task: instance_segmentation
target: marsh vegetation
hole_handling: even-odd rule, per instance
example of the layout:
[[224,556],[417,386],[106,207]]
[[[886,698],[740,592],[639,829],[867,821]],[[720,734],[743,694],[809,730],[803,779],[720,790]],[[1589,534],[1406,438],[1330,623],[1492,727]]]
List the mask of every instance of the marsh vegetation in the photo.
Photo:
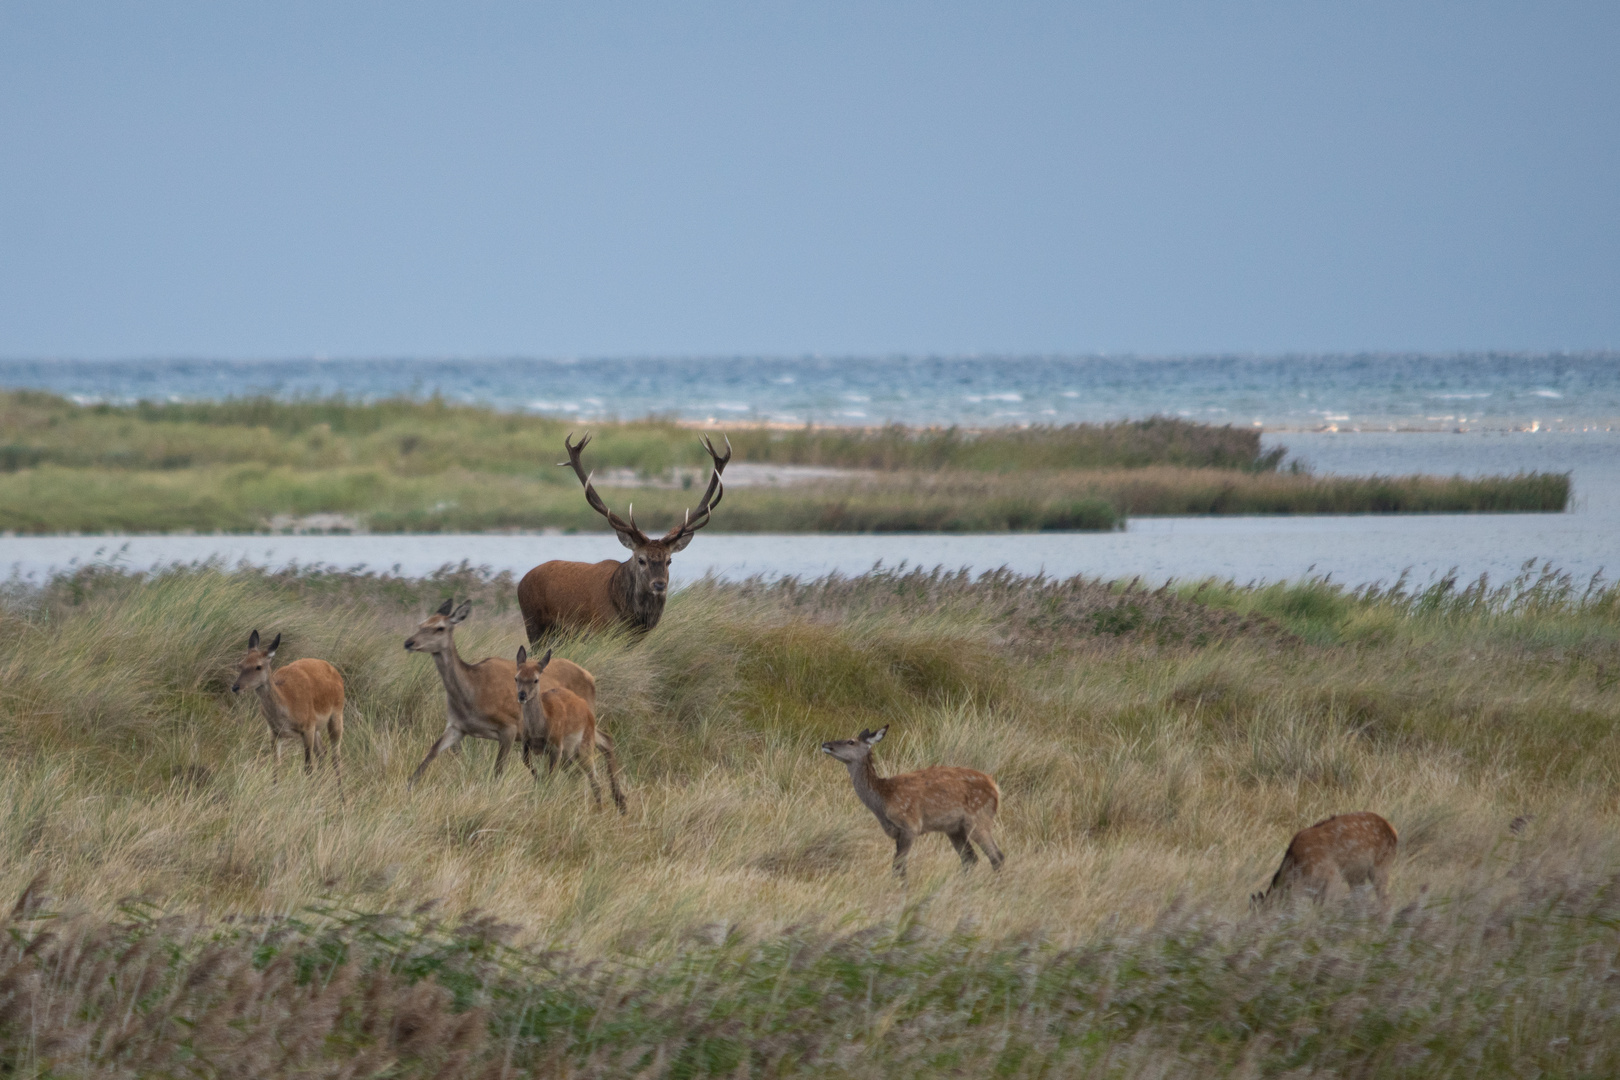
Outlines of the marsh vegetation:
[[[0,890],[19,901],[0,973],[4,1063],[21,1074],[173,1073],[495,1075],[503,1068],[552,1075],[1043,1075],[1089,1067],[1111,1075],[1280,1074],[1300,1067],[1361,1075],[1608,1074],[1620,1066],[1613,936],[1620,865],[1613,791],[1620,755],[1620,590],[1533,571],[1514,583],[1351,590],[1320,581],[1248,589],[1219,581],[1164,587],[904,571],[810,582],[702,583],[674,594],[661,625],[637,645],[609,634],[559,640],[557,651],[596,674],[599,721],[618,747],[629,813],[593,812],[579,775],[491,777],[492,744],[465,745],[407,794],[405,776],[445,723],[439,676],[399,643],[447,595],[474,600],[457,640],[465,656],[509,655],[524,638],[510,580],[459,567],[424,580],[320,571],[278,573],[198,567],[142,576],[97,568],[7,593],[0,614]],[[892,847],[818,743],[888,724],[881,772],[952,763],[992,773],[1005,796],[996,828],[1006,867],[964,874],[944,837],[920,838],[904,886],[887,873]],[[346,803],[325,773],[274,772],[264,720],[228,690],[246,631],[282,632],[281,657],[320,656],[343,671],[351,706],[344,739]],[[1247,896],[1270,878],[1293,831],[1338,810],[1381,812],[1400,830],[1388,911],[1359,896],[1250,914]]]
[[[252,399],[212,403],[81,406],[37,391],[0,393],[0,529],[28,533],[70,532],[261,531],[314,515],[338,515],[341,528],[407,532],[606,528],[560,461],[564,436],[581,426],[568,421],[445,403],[439,399],[354,403],[338,399],[297,402]],[[1127,515],[1275,513],[1393,513],[1483,511],[1562,511],[1569,503],[1570,477],[1552,472],[1481,478],[1314,476],[1281,467],[1285,450],[1263,451],[1258,431],[1158,418],[1142,421],[966,432],[955,429],[731,429],[738,463],[861,470],[858,474],[732,494],[714,530],[802,532],[1100,530],[1117,528]],[[659,531],[677,522],[703,488],[707,458],[691,429],[657,418],[597,425],[588,462],[609,505],[635,504],[642,523]]]

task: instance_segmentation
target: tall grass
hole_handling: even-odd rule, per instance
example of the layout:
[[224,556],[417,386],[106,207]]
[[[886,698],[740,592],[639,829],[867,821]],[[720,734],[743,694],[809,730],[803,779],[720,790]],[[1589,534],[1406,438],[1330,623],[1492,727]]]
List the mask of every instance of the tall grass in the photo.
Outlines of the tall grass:
[[[399,643],[446,594],[475,600],[457,641],[467,658],[511,654],[522,637],[509,579],[453,567],[426,581],[318,570],[271,574],[203,566],[142,575],[95,568],[3,594],[0,620],[0,895],[23,896],[0,967],[0,1059],[19,1074],[164,1073],[478,1075],[502,1069],[558,1075],[866,1075],[1263,1072],[1606,1074],[1615,1066],[1612,924],[1620,860],[1613,789],[1620,754],[1620,590],[1535,567],[1511,581],[1350,590],[1322,581],[1252,590],[1220,582],[1164,587],[906,570],[808,582],[701,583],[673,596],[663,623],[640,643],[598,634],[559,645],[598,676],[600,717],[625,762],[630,814],[596,813],[578,775],[491,777],[491,744],[437,760],[413,794],[403,782],[445,721],[434,668]],[[997,826],[1008,867],[962,875],[941,837],[918,843],[905,886],[887,876],[889,844],[818,741],[888,722],[883,771],[949,762],[992,771],[1005,795]],[[274,772],[257,704],[229,695],[231,665],[252,629],[283,633],[282,662],[312,654],[334,661],[349,684],[344,801],[327,773]],[[1348,898],[1252,918],[1245,897],[1271,873],[1291,832],[1330,812],[1381,811],[1401,832],[1392,914]]]

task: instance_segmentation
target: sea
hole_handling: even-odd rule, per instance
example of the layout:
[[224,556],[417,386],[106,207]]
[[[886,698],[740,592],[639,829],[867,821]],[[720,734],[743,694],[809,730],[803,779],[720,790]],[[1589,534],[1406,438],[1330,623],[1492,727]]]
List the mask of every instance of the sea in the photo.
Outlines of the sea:
[[[853,573],[902,565],[1141,579],[1275,581],[1325,576],[1348,585],[1400,580],[1421,586],[1449,575],[1507,581],[1533,564],[1585,581],[1620,570],[1620,353],[1544,354],[1381,354],[1252,357],[778,357],[603,359],[0,360],[0,387],[41,389],[83,402],[176,401],[267,395],[290,399],[340,395],[358,401],[438,395],[449,400],[589,421],[655,415],[716,424],[951,425],[974,429],[1171,416],[1260,429],[1265,447],[1286,446],[1289,460],[1318,473],[1476,475],[1545,470],[1571,474],[1575,495],[1570,511],[1559,514],[1138,518],[1114,534],[798,536],[707,534],[676,558],[671,574],[677,585],[709,575],[725,579]],[[361,535],[0,537],[0,570],[22,583],[88,563],[110,562],[138,569],[212,559],[231,565],[330,565],[421,575],[460,561],[518,573],[547,558],[617,558],[618,545],[599,535]]]

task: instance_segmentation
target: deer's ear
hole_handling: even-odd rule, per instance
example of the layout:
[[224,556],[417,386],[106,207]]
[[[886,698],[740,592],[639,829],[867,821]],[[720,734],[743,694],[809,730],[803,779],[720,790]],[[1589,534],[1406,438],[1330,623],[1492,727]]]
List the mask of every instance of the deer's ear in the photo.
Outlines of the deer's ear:
[[281,640],[281,634],[279,633],[267,648],[267,657],[273,657],[276,653]]
[[636,551],[639,546],[636,539],[628,533],[616,530],[616,534],[621,544],[627,549],[633,552]]
[[875,732],[870,733],[862,740],[869,745],[872,745],[882,740],[885,736],[888,729],[888,725],[884,726]]
[[516,662],[519,666],[525,664],[527,660],[527,651],[525,646],[520,645],[516,655]]
[[450,615],[454,606],[453,597],[446,599],[440,607],[436,610],[436,614],[446,616]]
[[257,648],[260,640],[260,635],[256,628],[250,635],[248,646],[249,650]]
[[452,624],[458,624],[464,621],[470,614],[472,603],[470,599],[465,601],[458,607],[453,612],[449,613],[449,619]]
[[552,650],[548,648],[547,652],[545,654],[538,662],[538,668],[542,671],[547,667],[552,657]]

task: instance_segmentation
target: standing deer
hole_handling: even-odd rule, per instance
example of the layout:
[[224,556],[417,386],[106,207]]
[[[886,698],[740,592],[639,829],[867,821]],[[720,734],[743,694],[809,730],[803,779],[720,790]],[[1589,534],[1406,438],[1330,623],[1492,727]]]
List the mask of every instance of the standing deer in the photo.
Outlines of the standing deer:
[[587,778],[597,808],[602,809],[601,791],[596,772],[595,752],[602,750],[613,800],[621,815],[626,813],[626,803],[619,784],[613,743],[610,737],[598,728],[591,705],[578,695],[562,686],[542,690],[540,682],[552,661],[551,650],[538,660],[530,660],[525,647],[520,646],[516,655],[516,695],[522,711],[523,760],[534,772],[530,752],[544,752],[548,758],[548,773],[554,772],[559,762],[576,764]]
[[247,652],[240,661],[232,693],[256,689],[270,731],[276,764],[280,767],[284,740],[296,738],[302,741],[306,773],[313,773],[314,758],[321,754],[319,726],[326,724],[333,766],[341,794],[340,748],[345,700],[343,676],[329,662],[311,657],[298,660],[272,671],[272,664],[281,640],[280,634],[261,651],[259,631],[251,632]]
[[884,831],[896,842],[893,871],[903,879],[907,854],[918,834],[944,831],[950,838],[966,870],[978,861],[970,840],[983,850],[997,871],[1005,861],[990,832],[1001,800],[998,786],[989,774],[964,767],[935,766],[886,778],[878,776],[871,759],[873,746],[884,738],[888,725],[876,731],[862,730],[854,739],[823,742],[823,751],[846,764],[857,796],[875,815]]
[[724,495],[721,476],[733,453],[728,440],[726,454],[720,455],[707,437],[699,437],[714,463],[708,487],[696,511],[688,510],[682,523],[654,541],[635,525],[632,508],[627,522],[604,505],[579,457],[591,438],[587,432],[576,445],[565,437],[568,463],[582,483],[588,504],[609,522],[622,545],[632,551],[632,557],[620,563],[609,559],[595,564],[557,560],[545,562],[527,572],[518,584],[518,600],[531,645],[555,628],[602,628],[620,624],[640,633],[652,630],[662,617],[668,587],[670,556],[683,550],[706,523]]
[[1327,818],[1295,834],[1274,877],[1266,891],[1251,896],[1251,903],[1258,908],[1285,896],[1298,884],[1315,903],[1323,902],[1334,877],[1340,877],[1350,889],[1370,881],[1380,902],[1387,902],[1388,867],[1396,852],[1398,836],[1392,825],[1383,817],[1373,812],[1353,812]]
[[[464,737],[492,739],[499,743],[494,775],[499,776],[520,728],[520,711],[513,680],[516,666],[510,661],[492,657],[471,665],[460,658],[453,640],[454,628],[469,616],[471,600],[454,607],[453,599],[449,599],[404,642],[405,650],[430,653],[445,687],[448,716],[446,728],[409,779],[413,787],[434,758],[441,752],[455,747]],[[565,687],[590,704],[595,700],[595,682],[589,672],[570,661],[558,659],[546,671],[547,685]]]

